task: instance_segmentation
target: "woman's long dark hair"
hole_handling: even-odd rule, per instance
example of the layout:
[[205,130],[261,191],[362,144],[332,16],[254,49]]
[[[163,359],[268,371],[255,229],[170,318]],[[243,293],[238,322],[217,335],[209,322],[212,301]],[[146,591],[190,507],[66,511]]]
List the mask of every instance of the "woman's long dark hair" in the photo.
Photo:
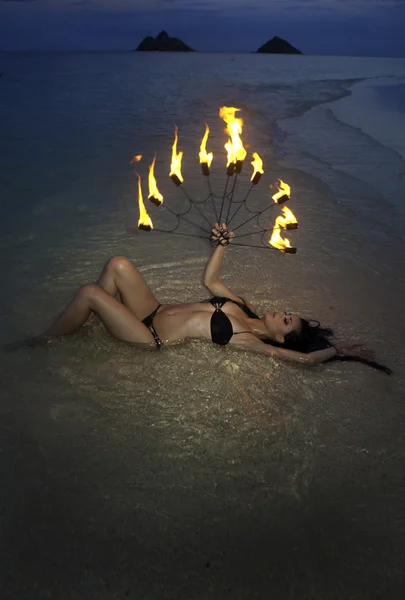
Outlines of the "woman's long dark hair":
[[[333,329],[321,327],[319,321],[312,320],[308,320],[301,318],[301,328],[299,332],[293,331],[287,334],[284,339],[284,343],[280,344],[268,339],[263,341],[272,345],[304,353],[308,353],[327,348],[333,345],[329,339],[333,334]],[[342,357],[336,356],[333,360],[348,361],[355,361],[360,362],[385,373],[390,375],[393,371],[386,366],[374,361],[370,361],[357,357]]]
[[325,328],[321,327],[319,321],[312,320],[308,320],[301,318],[301,328],[299,332],[295,331],[288,333],[285,337],[283,347],[305,353],[312,352],[330,347],[332,345],[328,338],[333,337],[333,330],[329,328]]

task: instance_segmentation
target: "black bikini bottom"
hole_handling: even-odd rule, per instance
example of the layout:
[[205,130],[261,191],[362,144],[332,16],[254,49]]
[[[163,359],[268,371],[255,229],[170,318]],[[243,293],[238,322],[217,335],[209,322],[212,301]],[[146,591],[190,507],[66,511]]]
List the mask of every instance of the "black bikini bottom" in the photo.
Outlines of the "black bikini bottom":
[[153,324],[153,320],[157,313],[159,309],[162,305],[160,303],[155,310],[149,315],[142,320],[142,322],[151,332],[153,336],[156,346],[157,350],[158,349],[163,345],[163,343],[158,334]]

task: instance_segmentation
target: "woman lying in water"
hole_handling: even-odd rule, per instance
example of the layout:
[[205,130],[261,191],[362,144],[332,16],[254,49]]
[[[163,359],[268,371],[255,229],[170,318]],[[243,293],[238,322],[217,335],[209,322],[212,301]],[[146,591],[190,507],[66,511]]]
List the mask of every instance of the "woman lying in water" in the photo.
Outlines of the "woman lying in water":
[[50,327],[35,340],[39,343],[46,342],[49,338],[73,333],[85,323],[93,313],[98,315],[111,335],[119,340],[144,344],[157,349],[164,345],[192,338],[206,339],[220,345],[233,345],[269,356],[312,365],[338,357],[347,357],[369,363],[374,360],[374,354],[360,343],[348,342],[330,343],[327,338],[333,333],[329,330],[325,330],[295,314],[284,312],[268,312],[260,319],[253,306],[232,292],[219,278],[220,268],[227,243],[233,237],[224,224],[220,228],[217,223],[211,232],[217,246],[205,268],[204,283],[213,297],[205,301],[183,304],[162,304],[156,299],[142,275],[128,258],[119,256],[109,259],[97,283],[85,285],[77,292],[68,306]]

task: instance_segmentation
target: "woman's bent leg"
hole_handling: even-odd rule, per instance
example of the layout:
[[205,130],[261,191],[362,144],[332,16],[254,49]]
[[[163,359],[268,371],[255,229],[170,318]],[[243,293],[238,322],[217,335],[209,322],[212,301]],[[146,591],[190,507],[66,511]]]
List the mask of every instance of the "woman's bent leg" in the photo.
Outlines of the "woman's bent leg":
[[108,331],[116,338],[124,341],[154,344],[154,340],[150,331],[129,309],[97,285],[90,284],[83,287],[77,292],[72,301],[58,318],[40,337],[44,338],[69,334],[75,331],[86,322],[91,311],[99,315]]
[[142,320],[158,307],[159,304],[142,275],[135,266],[128,258],[121,256],[115,256],[107,262],[97,284],[104,290],[114,297],[119,293],[123,304],[135,315]]

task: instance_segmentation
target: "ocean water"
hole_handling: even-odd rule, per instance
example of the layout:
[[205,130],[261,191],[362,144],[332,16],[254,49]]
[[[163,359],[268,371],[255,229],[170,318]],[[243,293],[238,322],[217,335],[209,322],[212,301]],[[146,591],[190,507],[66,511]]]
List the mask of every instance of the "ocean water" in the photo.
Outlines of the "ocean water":
[[[204,217],[194,209],[176,232],[190,235],[138,231],[136,172],[130,161],[138,153],[145,157],[136,166],[145,183],[149,164],[156,152],[156,176],[168,207],[184,211],[188,201],[167,177],[175,123],[179,128],[179,149],[183,150],[184,189],[195,199],[204,200],[208,190],[196,160],[205,122],[211,127],[208,149],[214,152],[211,185],[220,197],[225,184],[224,125],[217,115],[221,104],[242,108],[244,143],[263,157],[265,174],[249,198],[249,209],[259,211],[271,203],[270,187],[279,177],[292,186],[291,206],[301,227],[289,237],[299,250],[295,256],[255,247],[229,247],[223,267],[224,281],[263,311],[287,309],[315,318],[334,328],[338,338],[364,341],[377,350],[379,360],[395,370],[391,377],[357,363],[333,362],[311,370],[195,340],[163,349],[158,355],[115,342],[96,324],[47,347],[1,355],[2,476],[9,483],[1,517],[8,543],[31,531],[7,557],[8,589],[21,593],[35,583],[61,598],[64,584],[76,598],[87,586],[101,598],[123,594],[128,584],[103,572],[119,568],[121,541],[132,533],[147,552],[141,560],[137,597],[162,598],[158,582],[168,576],[180,597],[194,597],[179,565],[185,564],[197,588],[220,597],[229,589],[228,576],[239,581],[236,597],[264,597],[249,586],[248,572],[258,561],[246,540],[255,531],[270,529],[306,553],[306,545],[274,520],[288,504],[298,522],[303,506],[311,513],[325,490],[339,486],[358,503],[341,507],[346,521],[385,518],[374,563],[395,569],[394,540],[400,545],[395,498],[382,492],[371,511],[355,512],[384,476],[394,485],[400,475],[399,444],[405,394],[403,297],[405,293],[405,69],[403,60],[304,56],[105,54],[15,54],[0,54],[0,262],[2,277],[0,292],[1,344],[41,331],[81,285],[95,280],[105,261],[113,255],[127,255],[138,265],[161,302],[184,302],[208,296],[200,281],[210,248],[204,228],[215,216],[209,205],[203,203]],[[243,528],[227,559],[213,551],[220,569],[208,586],[203,570],[213,538],[207,531],[198,539],[194,524],[213,519],[226,546],[228,528],[237,527],[243,513]],[[341,562],[335,576],[354,593],[364,565],[357,558],[374,542],[364,538],[352,550],[329,522],[324,529],[339,536],[335,548]],[[96,547],[99,539],[112,540],[110,550],[81,551],[56,565],[54,580],[45,568],[61,550],[56,539],[63,537],[68,549],[81,543],[85,535]],[[320,598],[331,598],[333,586],[315,559],[308,558],[308,579],[302,580],[302,598],[316,579]],[[157,229],[170,230],[177,224],[169,211],[146,204]],[[254,246],[260,242],[260,227],[254,220],[240,232],[245,243]],[[375,588],[393,596],[399,581],[394,574],[390,584],[367,572]],[[240,200],[249,189],[250,165],[245,164],[234,198]],[[262,543],[260,569],[279,559]],[[163,534],[174,555],[173,564],[156,541]],[[259,225],[269,230],[276,214],[269,210],[260,218]],[[20,550],[36,554],[28,569]],[[28,494],[36,499],[31,509],[21,499]],[[362,489],[356,487],[356,474],[362,472]],[[318,550],[328,551],[318,537]],[[18,574],[24,563],[25,580]]]

